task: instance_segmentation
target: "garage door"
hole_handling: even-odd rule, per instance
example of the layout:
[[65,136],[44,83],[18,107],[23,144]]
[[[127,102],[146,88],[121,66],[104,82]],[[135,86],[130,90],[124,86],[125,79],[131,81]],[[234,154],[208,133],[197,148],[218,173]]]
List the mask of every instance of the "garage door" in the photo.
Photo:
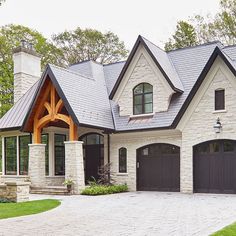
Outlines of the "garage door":
[[137,150],[137,190],[146,191],[144,190],[151,191],[180,191],[180,148],[176,146],[168,144],[153,144],[141,148]]
[[219,193],[236,193],[236,141],[230,140],[214,140],[197,145],[193,149],[193,165],[194,187],[194,192]]

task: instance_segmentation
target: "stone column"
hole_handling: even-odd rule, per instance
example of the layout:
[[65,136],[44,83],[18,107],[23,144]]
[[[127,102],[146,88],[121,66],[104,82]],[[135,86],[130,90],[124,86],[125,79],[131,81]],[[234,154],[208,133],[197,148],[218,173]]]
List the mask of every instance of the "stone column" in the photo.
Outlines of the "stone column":
[[71,179],[74,181],[73,192],[75,194],[79,194],[81,190],[83,190],[85,186],[84,170],[83,155],[83,145],[82,147],[83,142],[79,141],[66,141],[65,144],[65,179]]
[[29,175],[31,183],[31,186],[36,187],[42,187],[46,186],[45,169],[45,150],[46,144],[29,144]]

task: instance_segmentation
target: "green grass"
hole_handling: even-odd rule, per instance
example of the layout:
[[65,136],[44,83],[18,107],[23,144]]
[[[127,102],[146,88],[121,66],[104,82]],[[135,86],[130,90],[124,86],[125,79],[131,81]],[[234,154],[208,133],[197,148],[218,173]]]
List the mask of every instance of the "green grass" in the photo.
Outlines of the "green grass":
[[83,190],[81,194],[84,195],[102,195],[118,193],[123,192],[127,192],[128,190],[128,189],[127,185],[113,185],[109,186],[103,185],[99,185],[95,184],[97,185],[93,185]]
[[220,230],[213,234],[211,235],[214,236],[236,236],[236,222],[232,224],[228,226],[227,226],[224,228]]
[[44,199],[46,200],[41,200],[31,201],[19,203],[0,203],[0,219],[15,217],[27,215],[35,214],[50,210],[60,205],[60,201],[52,199]]

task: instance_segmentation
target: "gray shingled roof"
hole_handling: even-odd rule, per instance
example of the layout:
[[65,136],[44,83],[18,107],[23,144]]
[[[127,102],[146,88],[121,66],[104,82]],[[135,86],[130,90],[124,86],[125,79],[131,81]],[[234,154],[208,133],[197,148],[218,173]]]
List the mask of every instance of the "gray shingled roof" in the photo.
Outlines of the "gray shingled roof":
[[[216,47],[218,47],[232,66],[236,69],[236,46],[225,47],[219,42],[215,42],[193,47],[175,50],[165,53],[160,49],[145,39],[145,42],[162,67],[166,72],[176,86],[182,87],[183,93],[176,93],[172,98],[168,111],[154,114],[153,118],[130,120],[129,116],[119,116],[118,105],[114,102],[109,100],[109,96],[126,62],[115,63],[107,65],[103,65],[90,61],[76,64],[66,69],[51,65],[49,67],[69,104],[78,120],[81,124],[110,129],[114,129],[118,131],[129,131],[138,129],[157,128],[161,128],[170,127],[187,98]],[[7,113],[0,121],[0,130],[21,127],[28,111],[37,87],[36,83]]]

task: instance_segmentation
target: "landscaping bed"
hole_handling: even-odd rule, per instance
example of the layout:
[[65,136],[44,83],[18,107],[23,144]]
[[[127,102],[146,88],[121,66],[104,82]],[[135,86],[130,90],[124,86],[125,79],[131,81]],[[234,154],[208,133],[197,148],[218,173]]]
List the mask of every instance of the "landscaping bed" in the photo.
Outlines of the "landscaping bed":
[[35,214],[50,210],[60,205],[60,201],[53,199],[47,199],[43,200],[40,200],[32,201],[17,203],[12,203],[1,201],[3,203],[0,203],[0,219],[15,217],[27,215]]
[[99,195],[104,195],[117,193],[126,192],[128,191],[128,189],[127,185],[100,185],[96,184],[98,185],[92,185],[89,187],[83,190],[81,194],[84,195],[94,195],[92,196]]
[[230,225],[225,227],[222,229],[211,235],[214,236],[236,236],[236,223],[234,223]]

